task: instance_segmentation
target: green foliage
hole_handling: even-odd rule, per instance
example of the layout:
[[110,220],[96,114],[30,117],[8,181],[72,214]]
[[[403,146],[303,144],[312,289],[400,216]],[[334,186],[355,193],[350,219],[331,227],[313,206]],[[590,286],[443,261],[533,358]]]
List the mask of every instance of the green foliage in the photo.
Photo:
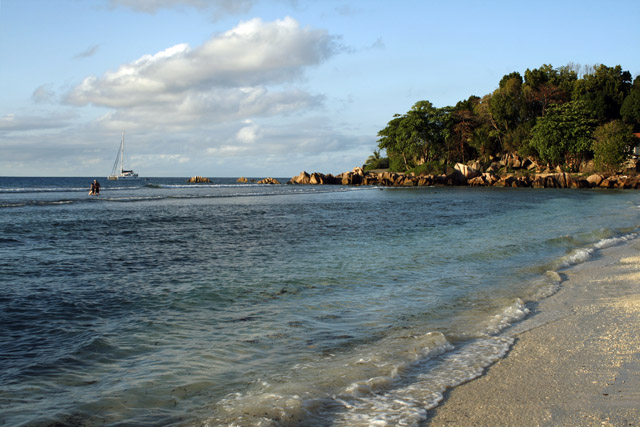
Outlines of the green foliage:
[[493,135],[492,129],[488,125],[484,124],[474,129],[470,140],[469,145],[477,152],[480,159],[486,161],[493,155],[499,151],[500,146],[497,140]]
[[543,66],[537,69],[529,70],[528,68],[525,72],[525,85],[535,88],[545,86],[550,86],[555,87],[564,92],[571,92],[578,77],[578,73],[569,66],[554,68],[549,64],[544,64]]
[[522,76],[517,72],[512,72],[512,73],[505,75],[501,80],[499,84],[499,88],[503,89],[510,85],[522,85],[523,81]]
[[533,154],[530,149],[531,129],[534,123],[528,122],[522,125],[517,127],[503,136],[503,147],[510,152],[517,152],[523,155]]
[[544,115],[549,105],[567,102],[573,89],[574,84],[577,79],[577,73],[566,67],[555,69],[550,65],[545,64],[541,68],[532,70],[527,69],[525,73],[525,83],[523,89],[523,93],[526,99],[527,113],[527,121],[535,120],[535,118]]
[[591,136],[596,124],[586,103],[582,101],[573,101],[563,104],[550,106],[545,116],[539,118],[532,131],[531,145],[538,153],[541,160],[554,166],[564,164],[574,169],[587,155],[591,148]]
[[[635,84],[634,87],[629,94],[625,99],[621,107],[620,112],[623,120],[627,123],[632,125],[635,130],[640,130],[640,83],[637,88]],[[636,82],[640,82],[640,78],[636,77]]]
[[524,117],[524,100],[522,90],[522,77],[517,73],[513,73],[504,76],[500,83],[500,88],[495,91],[489,100],[489,111],[491,115],[494,126],[500,133],[504,135],[519,125]]
[[409,173],[414,173],[417,175],[422,175],[427,174],[436,175],[441,174],[445,170],[445,166],[442,162],[438,160],[427,162],[413,168],[407,171]]
[[[444,143],[448,133],[447,125],[449,118],[448,109],[437,109],[428,101],[418,101],[410,111],[403,115],[395,115],[385,128],[379,131],[378,148],[386,150],[389,155],[391,168],[404,171],[437,157],[445,150]],[[398,165],[400,158],[403,166]]]
[[370,170],[385,169],[389,168],[389,158],[381,156],[380,150],[375,150],[373,154],[367,158],[366,162],[363,166],[363,170],[367,171]]
[[623,71],[619,65],[615,67],[608,67],[604,65],[599,65],[594,68],[594,72],[586,75],[582,79],[577,81],[574,87],[573,96],[573,100],[583,100],[594,114],[600,124],[605,123],[611,120],[620,118],[620,109],[626,96],[631,88],[631,74],[627,71]]
[[[583,67],[571,64],[557,68],[545,63],[539,68],[526,70],[523,77],[519,72],[513,72],[502,77],[496,90],[482,97],[471,96],[452,107],[437,108],[430,101],[418,101],[406,114],[396,114],[378,134],[378,149],[384,149],[389,157],[389,168],[394,171],[431,170],[437,165],[443,170],[447,165],[479,158],[484,161],[508,153],[537,157],[543,162],[569,170],[575,169],[581,161],[592,157],[592,133],[596,126],[621,118],[640,132],[640,77],[631,86],[631,75],[619,66],[609,67],[602,65]],[[373,159],[366,162],[365,167],[373,167]]]
[[389,153],[389,170],[395,172],[403,172],[407,169],[405,165],[404,158],[401,154],[391,153]]
[[619,170],[637,143],[640,143],[633,135],[631,126],[620,121],[615,120],[600,126],[594,132],[594,136],[595,140],[593,144],[594,160],[597,169],[606,172],[614,172]]

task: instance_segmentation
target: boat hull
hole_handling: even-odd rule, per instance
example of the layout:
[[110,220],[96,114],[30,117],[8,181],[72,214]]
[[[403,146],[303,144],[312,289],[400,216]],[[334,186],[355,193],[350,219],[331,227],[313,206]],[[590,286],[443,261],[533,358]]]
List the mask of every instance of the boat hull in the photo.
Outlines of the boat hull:
[[133,175],[123,175],[125,176],[114,175],[108,176],[108,180],[138,180],[140,179],[137,174]]

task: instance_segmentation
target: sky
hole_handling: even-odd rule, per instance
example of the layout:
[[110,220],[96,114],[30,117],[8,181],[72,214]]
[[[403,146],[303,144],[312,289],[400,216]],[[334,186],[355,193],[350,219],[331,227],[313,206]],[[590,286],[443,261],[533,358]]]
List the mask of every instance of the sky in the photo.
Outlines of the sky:
[[579,1],[421,0],[0,0],[0,176],[72,176],[105,177],[110,173],[125,131],[126,167],[134,169],[141,177],[268,177],[293,177],[302,171],[338,174],[362,165],[377,147],[377,133],[397,114],[406,113],[417,101],[426,100],[441,108],[471,97],[493,93],[503,75],[538,68],[546,63],[558,68],[567,64],[620,66],[635,76],[640,75],[640,4],[637,0]]

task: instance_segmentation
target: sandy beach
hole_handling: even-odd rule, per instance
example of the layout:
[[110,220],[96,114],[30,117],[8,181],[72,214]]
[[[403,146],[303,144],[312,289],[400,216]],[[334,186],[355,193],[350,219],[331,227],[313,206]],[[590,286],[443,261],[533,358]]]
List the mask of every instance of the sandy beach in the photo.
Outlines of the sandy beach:
[[435,426],[640,426],[640,240],[636,239],[623,245],[602,250],[591,260],[561,273],[563,279],[561,291],[534,306],[530,317],[512,330],[516,342],[508,355],[489,368],[485,375],[449,391],[441,405],[430,412],[426,425]]

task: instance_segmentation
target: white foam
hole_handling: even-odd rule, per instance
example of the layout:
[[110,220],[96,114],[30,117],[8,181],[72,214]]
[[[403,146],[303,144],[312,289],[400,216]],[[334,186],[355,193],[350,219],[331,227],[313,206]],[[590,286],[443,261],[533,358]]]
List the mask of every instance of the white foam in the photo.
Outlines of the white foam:
[[439,404],[446,389],[456,386],[482,375],[484,369],[506,354],[513,343],[513,339],[505,337],[488,337],[483,339],[473,341],[451,352],[445,354],[432,363],[430,368],[410,379],[405,386],[396,387],[388,392],[342,399],[343,409],[333,421],[333,425],[354,427],[375,426],[394,426],[398,425],[409,426],[418,425],[426,419],[427,411]]
[[611,247],[635,239],[638,235],[635,233],[631,233],[626,235],[618,237],[603,239],[593,245],[597,249],[601,249]]
[[524,304],[522,300],[518,298],[514,303],[508,306],[501,312],[490,318],[486,326],[486,332],[489,334],[497,334],[513,323],[520,320],[526,316],[530,311]]
[[595,251],[593,248],[583,248],[572,251],[573,252],[563,258],[561,264],[563,267],[567,267],[586,262],[591,258]]
[[586,262],[591,259],[597,250],[615,246],[622,243],[632,240],[638,237],[637,233],[632,233],[622,236],[602,239],[588,247],[576,249],[566,256],[560,259],[560,267],[568,267]]
[[[383,340],[375,346],[361,349],[354,355],[306,364],[291,374],[287,381],[270,383],[262,380],[246,392],[230,394],[216,405],[216,416],[208,421],[207,425],[239,425],[279,426],[315,424],[314,420],[322,420],[326,425],[325,417],[336,412],[356,410],[362,400],[373,399],[390,391],[407,375],[436,356],[446,353],[454,348],[440,332],[433,332],[414,336],[397,336],[388,340]],[[418,404],[408,411],[418,410],[422,412],[422,406]]]
[[[425,420],[429,409],[437,406],[446,390],[482,375],[484,369],[506,354],[513,342],[512,337],[490,336],[472,340],[456,348],[439,331],[422,335],[397,337],[391,342],[382,342],[370,349],[369,353],[348,359],[331,357],[330,366],[306,365],[303,369],[312,372],[296,372],[284,382],[269,383],[262,381],[248,391],[229,395],[217,404],[216,415],[204,425],[261,426],[332,425],[353,427],[372,426],[418,425]],[[523,317],[528,311],[519,299],[494,317],[494,330]],[[379,373],[368,377],[362,377],[367,373]]]
[[[385,375],[373,377],[365,380],[358,380],[348,385],[342,392],[343,395],[360,396],[369,395],[384,390],[388,389],[393,385],[393,381],[409,369],[412,365],[423,362],[453,349],[453,345],[449,343],[445,336],[441,333],[437,332],[432,332],[427,334],[411,338],[411,344],[402,351],[395,354],[387,354],[383,355],[382,359],[389,359],[384,362],[393,366]],[[368,362],[375,365],[382,366],[380,357],[368,360]],[[362,364],[364,360],[360,359],[357,363]]]

